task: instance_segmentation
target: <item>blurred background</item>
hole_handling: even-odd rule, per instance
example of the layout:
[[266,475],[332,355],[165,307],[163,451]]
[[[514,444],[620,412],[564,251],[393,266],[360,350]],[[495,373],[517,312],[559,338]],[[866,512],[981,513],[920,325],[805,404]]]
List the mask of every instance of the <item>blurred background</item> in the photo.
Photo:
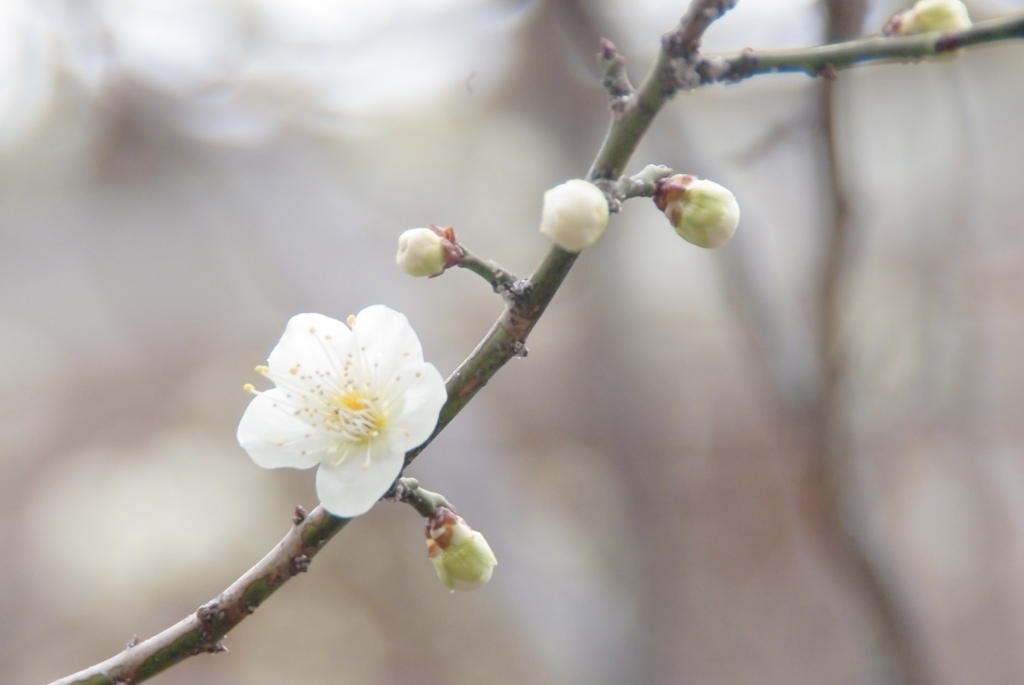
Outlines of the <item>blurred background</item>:
[[[195,658],[158,676],[155,683],[281,683],[796,684],[897,682],[902,668],[921,684],[1010,683],[1024,679],[1024,364],[1024,234],[1020,231],[1024,44],[986,46],[937,64],[876,66],[845,72],[832,84],[798,75],[768,76],[677,96],[661,114],[629,167],[662,163],[730,186],[744,211],[738,236],[720,251],[703,251],[680,240],[649,200],[628,201],[601,243],[584,254],[530,340],[530,356],[510,363],[410,469],[425,487],[444,493],[488,539],[501,562],[490,585],[473,593],[448,595],[426,559],[421,520],[409,507],[382,504],[335,537],[311,566],[227,637],[228,654]],[[453,225],[466,246],[526,276],[548,248],[537,229],[542,191],[587,171],[610,118],[594,59],[601,35],[617,43],[638,83],[686,2],[550,0],[4,0],[0,5],[0,354],[0,617],[0,665],[5,683],[47,682],[114,655],[135,635],[148,638],[214,597],[281,539],[296,504],[314,507],[313,473],[258,470],[233,440],[250,383],[292,314],[312,310],[340,318],[378,302],[408,314],[430,359],[446,376],[472,349],[503,309],[485,282],[460,269],[430,281],[405,278],[393,265],[397,235],[412,226]],[[805,0],[744,0],[705,36],[710,51],[806,45],[874,33],[901,4]],[[1023,8],[1024,2],[968,1],[975,21]]]

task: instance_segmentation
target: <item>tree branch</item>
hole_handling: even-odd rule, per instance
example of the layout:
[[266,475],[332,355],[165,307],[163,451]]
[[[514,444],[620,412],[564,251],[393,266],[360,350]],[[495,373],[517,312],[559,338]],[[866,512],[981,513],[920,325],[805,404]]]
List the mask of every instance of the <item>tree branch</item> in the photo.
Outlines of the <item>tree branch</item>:
[[342,529],[349,521],[330,516],[322,507],[318,507],[307,516],[300,508],[296,510],[295,524],[278,544],[260,561],[219,595],[176,624],[142,642],[129,646],[118,655],[82,671],[55,681],[50,685],[127,685],[141,682],[193,655],[226,651],[220,640],[233,628],[263,603],[269,596],[294,575],[306,571],[312,559],[329,539]]
[[795,72],[815,76],[833,76],[835,72],[865,63],[900,60],[909,61],[944,55],[967,47],[1000,41],[1024,38],[1024,12],[1018,12],[1003,17],[980,23],[959,32],[933,33],[900,37],[872,37],[815,47],[758,51],[747,49],[739,52],[704,57],[696,67],[700,77],[700,85],[716,82],[735,82],[758,74]]
[[633,102],[614,120],[603,144],[588,174],[590,180],[617,180],[623,173],[625,167],[654,118],[664,104],[680,87],[680,72],[693,71],[699,60],[698,48],[703,34],[714,19],[718,18],[735,3],[725,0],[694,0],[674,31],[663,36],[661,49],[655,63],[641,85]]
[[[479,345],[447,380],[448,397],[433,435],[421,446],[406,455],[407,466],[430,443],[502,366],[517,356],[524,356],[526,339],[544,312],[575,262],[578,255],[553,246],[527,281],[516,284],[506,309]],[[594,182],[618,179],[653,119],[675,91],[671,56],[664,46],[678,43],[666,37],[656,62],[638,90],[634,101],[613,119],[608,133],[586,177]],[[675,31],[666,36],[682,35],[687,43],[698,45],[700,38],[713,20],[718,18],[735,3],[725,0],[694,0]],[[598,58],[608,58],[604,46]]]
[[[716,81],[734,81],[763,72],[800,71],[815,75],[863,62],[895,58],[920,58],[977,44],[1020,37],[1024,34],[1024,12],[1007,19],[984,23],[959,33],[903,38],[868,39],[819,48],[756,52],[752,51],[704,59],[699,54],[700,41],[708,26],[734,5],[736,0],[694,0],[675,30],[664,37],[659,57],[632,100],[615,119],[586,177],[613,189],[648,127],[667,100],[678,90]],[[220,640],[291,577],[305,571],[322,546],[348,524],[348,520],[331,516],[320,506],[307,515],[299,510],[295,525],[274,549],[220,595],[177,624],[99,664],[56,681],[50,685],[122,685],[140,682],[198,653],[225,651]],[[433,434],[426,442],[406,455],[407,465],[441,432],[501,367],[517,356],[524,356],[526,339],[552,300],[578,256],[553,246],[528,280],[512,282],[506,294],[506,308],[487,335],[445,383],[449,394]]]

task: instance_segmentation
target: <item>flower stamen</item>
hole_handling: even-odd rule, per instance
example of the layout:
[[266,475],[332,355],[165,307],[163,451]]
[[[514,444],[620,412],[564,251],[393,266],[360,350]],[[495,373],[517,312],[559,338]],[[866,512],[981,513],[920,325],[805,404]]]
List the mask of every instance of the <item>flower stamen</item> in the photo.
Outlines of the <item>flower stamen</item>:
[[368,396],[353,388],[346,393],[330,399],[329,429],[338,435],[340,439],[359,444],[375,439],[387,427],[387,414],[379,408],[375,397]]

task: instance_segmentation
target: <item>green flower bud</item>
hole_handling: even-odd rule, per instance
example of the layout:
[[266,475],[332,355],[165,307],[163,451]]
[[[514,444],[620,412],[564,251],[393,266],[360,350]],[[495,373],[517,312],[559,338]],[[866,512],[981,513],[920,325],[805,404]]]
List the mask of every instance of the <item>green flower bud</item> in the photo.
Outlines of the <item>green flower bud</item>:
[[459,263],[462,257],[462,253],[456,242],[453,229],[449,227],[443,228],[433,225],[428,228],[416,228],[405,231],[399,238],[396,263],[400,270],[409,275],[416,277],[432,277],[440,275],[448,268]]
[[590,182],[578,179],[574,179],[546,191],[544,195],[540,231],[559,247],[569,252],[578,253],[596,243],[604,233],[609,219],[608,201],[603,192]]
[[469,527],[463,519],[446,507],[439,507],[426,523],[426,537],[428,553],[439,579],[450,591],[474,589],[488,582],[491,576],[497,561],[487,542],[481,534]]
[[967,8],[961,0],[919,0],[911,9],[897,14],[887,23],[883,30],[886,35],[907,35],[932,32],[957,31],[970,28],[972,24]]
[[656,206],[663,211],[678,234],[689,242],[704,248],[717,248],[729,240],[734,234],[738,225],[740,214],[739,206],[732,192],[717,183],[685,174],[678,174],[658,181],[654,199]]

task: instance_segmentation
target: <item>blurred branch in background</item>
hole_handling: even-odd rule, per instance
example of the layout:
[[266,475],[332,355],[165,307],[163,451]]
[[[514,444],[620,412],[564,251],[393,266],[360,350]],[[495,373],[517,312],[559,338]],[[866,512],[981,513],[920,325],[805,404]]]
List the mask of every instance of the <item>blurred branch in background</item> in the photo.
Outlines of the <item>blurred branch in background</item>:
[[[854,593],[862,597],[860,604],[869,615],[877,634],[875,641],[881,653],[888,682],[921,685],[932,682],[915,625],[908,617],[908,606],[871,553],[858,508],[854,505],[857,483],[851,463],[856,457],[847,435],[849,425],[842,393],[847,372],[840,340],[845,290],[859,255],[849,197],[844,187],[836,122],[836,82],[828,81],[822,88],[821,117],[832,223],[823,227],[824,236],[817,341],[819,348],[820,377],[810,405],[796,416],[807,418],[810,441],[806,471],[800,490],[800,502],[811,531],[838,576],[846,581]],[[827,44],[849,40],[858,34],[866,8],[863,2],[828,0]],[[837,66],[827,60],[811,66],[813,73]],[[1016,26],[1024,26],[1024,14]]]

